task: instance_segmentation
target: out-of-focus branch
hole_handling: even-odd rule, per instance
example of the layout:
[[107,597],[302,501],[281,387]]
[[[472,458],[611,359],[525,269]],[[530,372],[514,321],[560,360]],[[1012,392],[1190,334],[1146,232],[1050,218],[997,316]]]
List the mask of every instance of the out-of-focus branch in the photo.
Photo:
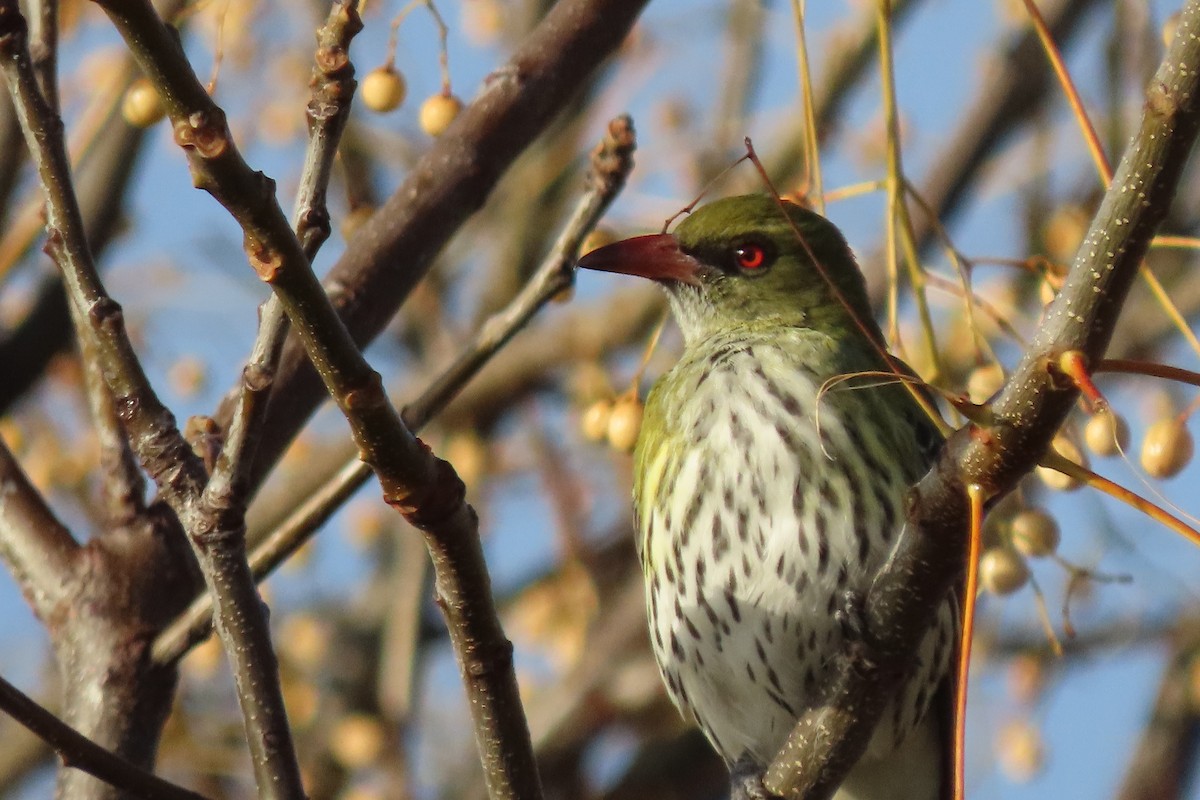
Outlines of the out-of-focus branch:
[[[851,92],[868,74],[868,69],[878,54],[878,27],[873,9],[867,9],[855,23],[853,30],[845,34],[833,33],[820,82],[815,88],[813,103],[818,141],[823,141],[834,131],[841,118],[841,111]],[[786,140],[771,149],[771,155],[766,161],[768,173],[785,186],[802,176],[799,172],[804,163],[804,150],[807,134],[802,125],[790,132]],[[893,28],[898,28],[918,4],[917,0],[893,0],[891,7],[891,21]]]
[[445,409],[439,419],[455,424],[469,419],[488,426],[518,399],[553,385],[553,369],[566,367],[581,361],[594,360],[647,334],[662,318],[666,306],[664,294],[655,286],[638,285],[630,287],[620,286],[595,306],[571,310],[514,341],[498,353]]
[[[303,336],[311,358],[350,423],[363,460],[380,479],[386,502],[398,508],[412,524],[424,531],[434,564],[439,597],[467,686],[490,795],[496,798],[537,798],[541,793],[527,728],[517,692],[511,660],[511,646],[500,627],[479,542],[476,515],[464,501],[462,483],[447,463],[435,458],[415,439],[384,395],[379,375],[371,370],[328,305],[318,308],[325,297],[310,269],[294,275],[281,264],[265,276]],[[573,267],[580,243],[623,185],[632,167],[633,131],[628,117],[615,120],[593,154],[589,189],[543,267],[507,310],[485,325],[474,343],[429,390],[409,420],[415,427],[427,421],[479,366],[533,316],[534,312],[573,281]],[[362,479],[362,470],[342,470],[347,482]],[[174,651],[186,646],[187,637],[173,634]],[[320,315],[319,323],[306,317]],[[189,616],[201,620],[201,612]]]
[[593,151],[589,190],[576,207],[564,230],[541,266],[507,308],[487,320],[470,344],[458,357],[427,389],[419,399],[404,408],[404,419],[414,430],[421,427],[456,396],[469,379],[519,331],[553,297],[574,284],[574,265],[582,240],[595,225],[624,183],[632,166],[634,136],[631,119],[620,117],[610,123],[604,141]]
[[1118,800],[1181,800],[1193,781],[1200,749],[1200,717],[1196,700],[1196,666],[1200,657],[1200,627],[1194,622],[1178,626],[1172,637],[1171,650],[1160,682],[1158,694],[1117,796]]
[[[978,179],[984,164],[1009,135],[1046,103],[1054,84],[1052,71],[1035,31],[1030,27],[1005,49],[1003,54],[993,60],[979,80],[979,90],[972,95],[975,99],[946,143],[941,147],[930,172],[921,182],[920,194],[945,225],[968,204],[963,201],[968,191]],[[1052,0],[1042,5],[1042,14],[1055,41],[1064,50],[1099,0]],[[915,238],[922,252],[935,242],[936,228],[921,214],[914,219]]]
[[168,800],[205,800],[204,796],[178,786],[142,770],[100,746],[66,724],[7,681],[0,677],[0,707],[45,741],[58,752],[65,766],[79,769],[121,790],[140,797]]
[[1166,215],[1200,126],[1200,0],[1190,0],[1181,13],[1176,37],[1148,90],[1141,126],[1125,155],[1073,264],[1065,284],[1008,383],[987,409],[987,417],[952,434],[930,473],[913,489],[906,529],[895,552],[872,586],[862,609],[863,634],[843,656],[840,679],[828,691],[824,702],[802,715],[790,739],[766,774],[766,788],[789,798],[828,798],[865,749],[882,712],[906,673],[921,640],[949,590],[962,576],[968,520],[967,486],[977,486],[990,501],[1005,495],[1038,463],[1079,395],[1052,367],[1063,350],[1080,350],[1090,361],[1103,357],[1122,304],[1159,223]]
[[[146,137],[146,129],[136,128],[118,117],[105,129],[105,134],[84,160],[76,176],[75,187],[82,208],[88,240],[97,254],[116,235],[124,205],[122,201]],[[0,363],[5,364],[5,380],[0,382],[0,409],[7,409],[38,380],[53,355],[67,347],[72,329],[66,298],[59,276],[55,275],[43,281],[31,308],[16,330],[0,338]],[[4,145],[4,131],[0,127],[0,190],[3,190],[4,168],[15,154],[25,155],[24,144]],[[19,137],[20,131],[15,112],[10,112]],[[168,5],[178,5],[181,0],[172,0]]]
[[5,81],[13,98],[46,199],[48,251],[60,268],[69,301],[75,308],[75,318],[87,325],[78,334],[93,337],[118,412],[144,468],[151,474],[163,497],[184,525],[211,592],[217,599],[217,626],[232,662],[259,790],[265,798],[302,798],[303,790],[284,708],[265,612],[244,557],[244,525],[232,524],[219,513],[208,515],[197,504],[207,478],[203,466],[180,435],[173,418],[151,389],[127,335],[119,305],[106,294],[88,247],[79,206],[73,190],[61,119],[41,96],[29,57],[26,24],[14,0],[1,0],[0,5],[0,53]]
[[[546,127],[575,92],[625,37],[646,0],[563,0],[552,7],[504,66],[488,77],[481,92],[414,167],[403,184],[362,227],[326,279],[334,303],[357,343],[365,344],[375,337],[431,266],[436,255],[467,218],[479,208],[508,166]],[[271,411],[255,470],[255,482],[259,481],[324,395],[301,349],[294,343],[287,345],[270,405]],[[217,419],[228,418],[226,410]]]
[[68,580],[79,546],[64,525],[60,522],[24,473],[4,442],[0,439],[0,556],[36,615],[45,622],[52,620],[55,609],[64,598]]
[[59,0],[34,0],[29,4],[30,24],[30,47],[32,63],[43,96],[49,105],[57,110],[59,106],[57,79],[58,21]]
[[763,30],[766,17],[765,4],[757,2],[731,2],[726,9],[726,17],[722,26],[725,42],[724,68],[718,85],[713,93],[717,95],[716,107],[712,109],[713,135],[697,153],[695,161],[699,169],[697,184],[703,186],[724,170],[737,155],[733,152],[740,147],[745,136],[745,123],[758,91],[763,55]]
[[[524,396],[545,386],[553,370],[583,358],[590,358],[631,342],[662,318],[664,297],[655,287],[637,287],[619,290],[597,307],[574,310],[515,340],[483,365],[482,371],[462,387],[456,399],[424,392],[412,405],[432,409],[449,401],[446,413],[458,420],[498,414]],[[372,474],[356,456],[341,466],[318,490],[306,494],[304,501],[266,536],[250,553],[250,564],[257,581],[266,577],[306,542]],[[196,599],[186,613],[164,630],[155,641],[153,655],[156,662],[166,663],[181,657],[190,647],[207,637],[211,626],[211,599],[206,594]],[[425,422],[409,414],[407,408],[401,414],[416,433]],[[444,377],[435,378],[430,387],[444,384]],[[471,353],[477,346],[473,341],[465,350]]]

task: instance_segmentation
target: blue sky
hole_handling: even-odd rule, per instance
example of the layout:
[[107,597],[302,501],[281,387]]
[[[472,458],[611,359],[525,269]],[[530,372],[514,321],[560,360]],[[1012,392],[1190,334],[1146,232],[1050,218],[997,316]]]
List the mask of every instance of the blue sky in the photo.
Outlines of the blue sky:
[[[208,367],[207,387],[191,398],[165,393],[179,418],[209,410],[236,375],[253,336],[255,307],[265,292],[244,265],[237,226],[207,195],[191,189],[190,177],[165,125],[152,132],[130,209],[131,229],[107,256],[109,287],[145,332],[147,369],[160,386],[180,356],[197,357]],[[1163,654],[1158,647],[1133,647],[1065,660],[1040,706],[1016,709],[1005,691],[1003,665],[982,665],[973,684],[968,757],[972,798],[1111,797],[1156,687]],[[651,4],[642,29],[654,48],[642,70],[619,71],[603,90],[596,119],[623,109],[633,112],[641,133],[640,175],[613,208],[612,218],[628,232],[657,228],[666,214],[690,200],[690,190],[679,181],[654,111],[665,96],[686,97],[700,116],[693,137],[712,136],[712,87],[720,79],[722,4],[675,0]],[[1074,561],[1133,576],[1133,584],[1098,587],[1094,600],[1078,609],[1078,626],[1085,631],[1119,620],[1150,619],[1200,601],[1193,582],[1200,556],[1184,541],[1130,510],[1086,491],[1046,497],[1063,529],[1062,553]],[[968,0],[928,0],[897,36],[897,89],[907,133],[904,153],[907,169],[918,178],[934,160],[982,74],[981,52],[1000,30],[996,3]],[[536,498],[536,477],[508,478],[487,491],[487,546],[499,590],[512,586],[544,564],[553,542],[551,514]],[[970,255],[1024,256],[1018,208],[1023,144],[1014,140],[952,232],[959,247]],[[762,87],[745,131],[763,149],[778,119],[797,112],[792,25],[788,3],[769,6]],[[285,609],[324,598],[349,597],[365,565],[343,537],[325,535],[317,544],[320,557],[303,569],[272,582],[277,605]],[[410,101],[392,116],[363,118],[384,135],[407,134],[422,147],[414,116],[418,100],[437,89],[435,37],[420,9],[403,27],[397,65],[409,79]],[[10,579],[0,579],[0,672],[23,687],[32,687],[51,661],[38,653],[44,638]],[[1029,784],[1013,784],[994,769],[989,736],[1005,719],[1033,719],[1045,732],[1048,758],[1045,770]],[[878,118],[878,80],[870,80],[855,94],[846,126],[823,160],[827,189],[881,176],[881,167],[854,158],[855,141]],[[442,8],[451,24],[450,54],[455,90],[466,99],[506,53],[503,45],[474,46],[462,38],[458,5]],[[1091,167],[1061,102],[1055,110],[1053,189],[1061,194],[1089,177]],[[883,199],[874,196],[837,204],[828,210],[861,254],[876,247],[882,227]],[[1069,60],[1086,99],[1099,108],[1107,21],[1099,13]],[[301,143],[274,144],[256,138],[244,148],[250,162],[278,180],[285,209],[300,168]],[[1032,594],[1027,590],[1008,600],[985,599],[985,634],[1038,630]],[[382,61],[393,4],[374,4],[352,52],[363,72]],[[867,4],[847,1],[810,3],[810,44],[818,66],[829,43],[828,31]],[[237,114],[286,87],[228,78],[218,88],[218,100]],[[1146,422],[1146,383],[1125,381],[1102,384],[1132,423],[1135,443]],[[69,73],[83,50],[116,40],[102,22],[93,22],[63,56],[63,73]],[[1064,572],[1051,564],[1037,564],[1034,571],[1048,595],[1056,622]],[[553,406],[542,415],[551,435],[574,447],[572,416]],[[1195,468],[1158,488],[1186,509],[1196,487]],[[581,276],[578,297],[586,302],[614,285],[607,276]],[[188,46],[201,76],[209,70],[211,43],[193,38]],[[441,689],[453,688],[455,676],[444,654],[429,679]],[[1104,464],[1105,473],[1147,493],[1128,466]],[[325,269],[344,246],[336,233],[317,261]],[[1170,351],[1171,362],[1194,368],[1197,356],[1182,347]],[[269,33],[263,20],[264,41],[311,42],[309,36]],[[340,420],[325,412],[316,427],[328,436],[339,430]],[[1178,3],[1150,2],[1152,19],[1160,20]],[[593,450],[571,455],[577,468],[588,470]],[[395,186],[401,167],[378,182],[384,194]],[[272,7],[270,21],[288,16]],[[611,762],[599,758],[598,773]]]

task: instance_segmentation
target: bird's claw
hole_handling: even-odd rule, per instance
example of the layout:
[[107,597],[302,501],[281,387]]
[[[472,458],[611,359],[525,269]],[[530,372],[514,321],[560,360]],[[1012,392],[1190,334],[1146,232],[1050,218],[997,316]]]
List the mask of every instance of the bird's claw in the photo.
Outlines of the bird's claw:
[[864,593],[849,588],[843,594],[841,603],[834,613],[835,620],[840,627],[844,639],[850,642],[861,642],[865,637],[866,628],[865,607],[866,598]]
[[776,796],[767,791],[763,783],[764,770],[748,756],[744,755],[730,766],[731,790],[730,800],[779,800]]

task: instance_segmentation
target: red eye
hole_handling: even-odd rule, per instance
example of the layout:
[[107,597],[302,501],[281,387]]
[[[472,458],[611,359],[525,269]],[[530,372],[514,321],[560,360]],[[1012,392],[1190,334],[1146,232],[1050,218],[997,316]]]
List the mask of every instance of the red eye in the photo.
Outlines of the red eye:
[[757,270],[765,266],[767,261],[767,255],[764,247],[758,244],[749,243],[740,245],[735,249],[734,254],[737,265],[740,269],[747,271]]

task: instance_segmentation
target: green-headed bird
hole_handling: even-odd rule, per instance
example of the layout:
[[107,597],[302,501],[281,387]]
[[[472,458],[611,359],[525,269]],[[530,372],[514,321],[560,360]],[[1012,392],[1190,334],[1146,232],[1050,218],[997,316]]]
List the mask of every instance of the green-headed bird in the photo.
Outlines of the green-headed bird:
[[[834,678],[835,658],[854,631],[850,599],[863,596],[890,553],[904,523],[904,494],[930,467],[942,436],[900,381],[850,380],[819,393],[828,379],[857,373],[905,371],[889,354],[870,310],[864,279],[844,238],[833,224],[810,210],[766,196],[746,195],[705,204],[670,233],[637,237],[600,248],[582,257],[580,267],[650,277],[665,289],[685,343],[681,359],[650,391],[635,456],[634,498],[652,641],[670,696],[683,712],[694,719],[731,768],[736,796],[762,796],[761,775],[787,738],[800,712],[820,701],[823,690]],[[958,625],[955,601],[950,597],[920,647],[917,665],[878,726],[868,750],[834,797],[838,800],[942,800],[949,797],[950,704],[930,705],[945,683]]]

